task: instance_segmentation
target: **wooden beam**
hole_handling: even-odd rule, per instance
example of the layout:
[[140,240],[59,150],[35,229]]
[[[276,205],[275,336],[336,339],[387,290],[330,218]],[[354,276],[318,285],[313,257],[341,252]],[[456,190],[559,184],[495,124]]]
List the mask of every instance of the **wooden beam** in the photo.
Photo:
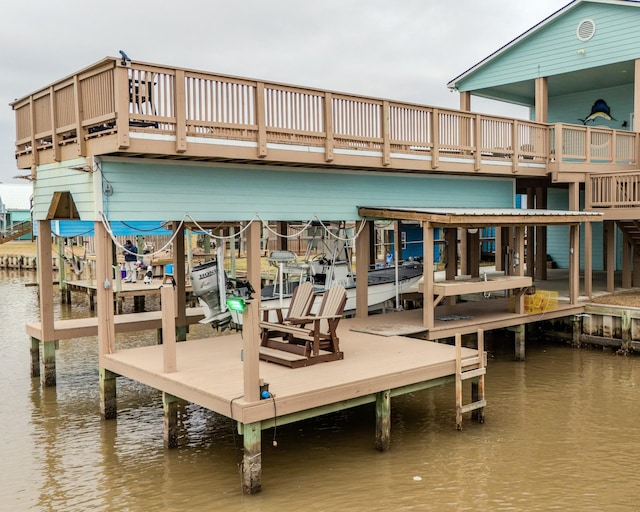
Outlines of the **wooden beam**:
[[186,327],[187,323],[186,316],[186,302],[183,297],[186,297],[186,278],[185,273],[186,265],[184,224],[180,222],[174,222],[173,227],[174,235],[172,260],[174,271],[173,275],[176,284],[174,298],[174,309],[176,316],[177,337],[178,341],[182,341],[186,340]]

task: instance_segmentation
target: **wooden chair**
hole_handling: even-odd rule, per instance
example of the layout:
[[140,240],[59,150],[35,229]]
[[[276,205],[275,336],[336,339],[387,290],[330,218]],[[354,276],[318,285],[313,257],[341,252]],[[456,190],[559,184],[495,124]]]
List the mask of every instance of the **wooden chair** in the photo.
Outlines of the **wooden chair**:
[[[288,317],[287,323],[280,323],[263,321],[259,323],[261,330],[261,344],[260,359],[285,365],[294,368],[319,363],[343,359],[344,355],[339,349],[339,339],[337,335],[337,327],[343,313],[346,303],[346,292],[343,286],[334,286],[324,294],[317,314],[308,314],[298,318]],[[278,353],[279,352],[295,355],[294,357]]]
[[[271,312],[275,312],[277,316],[277,324],[288,324],[292,318],[297,318],[304,317],[310,314],[314,299],[314,291],[312,282],[304,282],[295,288],[288,306],[268,306],[261,308],[264,322],[269,322],[269,317]],[[285,316],[283,310],[288,310]]]

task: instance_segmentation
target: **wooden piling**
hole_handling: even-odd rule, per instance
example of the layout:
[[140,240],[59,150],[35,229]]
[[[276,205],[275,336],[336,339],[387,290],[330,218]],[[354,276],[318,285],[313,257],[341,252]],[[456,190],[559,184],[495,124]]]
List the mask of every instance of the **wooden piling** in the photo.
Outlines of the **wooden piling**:
[[43,343],[42,371],[43,375],[43,383],[45,387],[51,387],[56,386],[56,364],[55,357],[56,341],[47,341]]
[[163,392],[164,429],[164,444],[165,448],[169,449],[178,447],[178,413],[179,399],[169,393]]
[[32,336],[31,339],[31,347],[30,351],[31,357],[31,376],[32,378],[40,376],[40,341]]
[[242,490],[244,494],[255,494],[261,490],[261,423],[258,422],[243,425],[243,443],[244,449],[242,465]]
[[525,333],[525,328],[524,324],[523,324],[512,327],[511,329],[514,333],[515,351],[515,361],[525,361],[525,342],[526,338]]
[[116,380],[117,374],[103,368],[100,368],[99,380],[100,386],[100,403],[101,417],[103,420],[114,419],[117,417],[116,386]]
[[390,414],[391,396],[390,390],[385,390],[376,394],[376,421],[375,444],[376,449],[380,451],[389,451],[391,439],[390,438],[391,418]]

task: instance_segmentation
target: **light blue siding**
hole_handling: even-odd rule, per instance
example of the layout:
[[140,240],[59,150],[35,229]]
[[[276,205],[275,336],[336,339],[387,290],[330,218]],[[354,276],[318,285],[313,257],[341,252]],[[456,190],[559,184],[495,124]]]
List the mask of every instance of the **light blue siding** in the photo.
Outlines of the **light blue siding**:
[[407,207],[446,206],[513,207],[514,181],[508,178],[445,177],[377,172],[357,172],[342,170],[292,169],[244,165],[169,164],[162,162],[128,162],[119,160],[102,162],[102,173],[113,189],[112,195],[104,197],[104,210],[110,220],[181,220],[187,215],[197,221],[226,221],[249,220],[257,215],[264,220],[305,221],[315,217],[326,220],[358,220],[357,206],[403,206]]
[[86,163],[85,158],[58,164],[42,166],[37,170],[37,179],[34,183],[33,200],[33,220],[42,220],[46,218],[47,214],[54,192],[70,191],[81,219],[93,220],[94,214],[93,174],[72,169],[72,167],[84,167]]
[[[551,226],[547,228],[547,252],[552,258],[559,268],[568,268],[569,264],[569,226]],[[592,222],[592,245],[591,249],[593,265],[593,270],[603,270],[603,227],[602,222]],[[567,190],[550,188],[548,191],[547,206],[549,210],[567,210],[569,206],[568,195]],[[584,269],[584,225],[580,226],[580,267]],[[583,209],[584,196],[581,191],[580,200],[580,209]]]

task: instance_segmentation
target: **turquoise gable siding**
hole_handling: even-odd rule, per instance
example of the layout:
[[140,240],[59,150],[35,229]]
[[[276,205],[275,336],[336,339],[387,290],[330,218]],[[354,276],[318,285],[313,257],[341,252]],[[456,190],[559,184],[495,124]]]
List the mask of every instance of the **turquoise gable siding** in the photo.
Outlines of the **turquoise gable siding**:
[[[459,91],[471,91],[508,83],[515,83],[543,76],[550,77],[637,58],[640,53],[640,39],[637,34],[640,23],[640,5],[631,3],[624,6],[590,2],[586,1],[553,20],[462,79],[456,84]],[[596,26],[596,32],[591,40],[584,42],[577,38],[576,31],[578,24],[586,18],[592,19]],[[585,55],[576,54],[579,49],[585,49]]]
[[[568,268],[569,264],[569,226],[551,226],[547,228],[547,252],[552,258],[559,268]],[[603,226],[602,222],[594,222],[592,225],[592,245],[591,249],[593,270],[603,270]],[[569,206],[567,190],[558,189],[548,189],[547,206],[549,210],[567,210]],[[580,267],[584,269],[584,224],[580,225]],[[581,191],[580,202],[580,209],[584,208],[584,196]]]
[[221,221],[250,220],[256,215],[265,220],[304,221],[317,217],[326,220],[358,220],[357,206],[450,206],[513,207],[514,181],[507,178],[446,177],[376,172],[360,172],[278,168],[262,166],[220,165],[114,160],[102,162],[102,173],[113,189],[112,195],[104,197],[104,210],[110,220],[181,220],[187,215],[197,221]]

